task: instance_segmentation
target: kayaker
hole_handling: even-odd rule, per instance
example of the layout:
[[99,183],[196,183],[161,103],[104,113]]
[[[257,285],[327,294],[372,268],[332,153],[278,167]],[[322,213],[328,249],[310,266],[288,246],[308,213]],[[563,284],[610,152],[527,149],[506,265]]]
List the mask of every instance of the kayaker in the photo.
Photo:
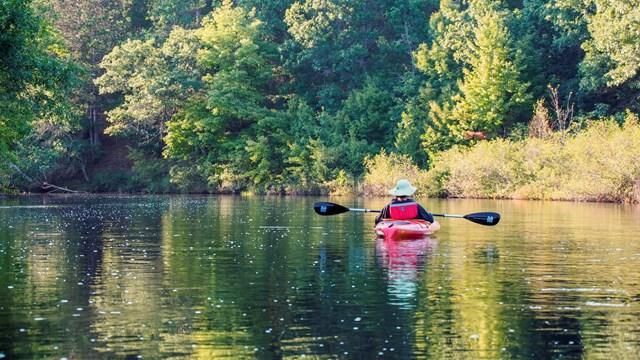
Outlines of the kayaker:
[[411,197],[415,192],[416,188],[412,186],[410,182],[406,179],[402,179],[397,182],[395,187],[389,190],[389,194],[394,196],[390,203],[385,206],[375,220],[376,224],[385,219],[405,220],[412,219],[422,219],[431,223],[430,227],[435,231],[439,229],[440,225],[429,212],[428,212]]

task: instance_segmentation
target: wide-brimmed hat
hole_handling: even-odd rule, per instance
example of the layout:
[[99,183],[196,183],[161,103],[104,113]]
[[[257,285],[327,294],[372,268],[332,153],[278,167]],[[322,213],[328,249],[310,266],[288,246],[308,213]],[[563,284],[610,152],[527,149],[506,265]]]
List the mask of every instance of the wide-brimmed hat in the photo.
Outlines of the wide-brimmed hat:
[[402,179],[397,182],[395,187],[389,190],[389,194],[396,196],[410,196],[414,194],[417,189],[411,185],[409,181],[405,179]]

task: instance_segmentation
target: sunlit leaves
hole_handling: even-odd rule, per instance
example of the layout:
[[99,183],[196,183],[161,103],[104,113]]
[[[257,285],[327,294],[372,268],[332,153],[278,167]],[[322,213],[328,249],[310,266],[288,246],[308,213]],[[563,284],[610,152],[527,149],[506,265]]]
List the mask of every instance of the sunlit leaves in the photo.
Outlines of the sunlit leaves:
[[416,158],[416,152],[407,151],[406,144],[421,144],[424,151],[416,161],[424,164],[427,160],[424,153],[431,154],[445,149],[460,141],[452,134],[454,124],[451,117],[452,105],[451,98],[458,93],[458,80],[462,78],[462,69],[468,64],[470,53],[470,42],[473,37],[473,25],[472,18],[467,8],[462,6],[456,2],[441,2],[440,10],[432,15],[429,23],[431,32],[431,41],[420,45],[414,53],[416,66],[426,77],[424,84],[416,97],[408,102],[396,141],[398,148],[406,154]]
[[342,32],[349,31],[349,18],[353,10],[346,1],[336,0],[323,0],[319,1],[311,0],[305,0],[293,3],[286,13],[285,20],[289,27],[289,31],[296,41],[309,48],[338,37]]
[[591,38],[582,45],[586,53],[586,57],[582,69],[586,79],[582,84],[589,89],[595,89],[600,85],[618,86],[630,81],[636,81],[640,67],[640,1],[634,0],[602,0],[595,2],[595,14],[589,16],[588,28]]
[[0,162],[0,166],[6,165],[7,160],[27,167],[32,165],[30,152],[21,151],[28,148],[35,152],[49,152],[54,156],[64,156],[67,137],[75,128],[75,108],[70,105],[68,97],[70,91],[75,86],[79,70],[65,55],[65,51],[59,36],[33,6],[30,0],[3,1],[0,6],[0,82]]
[[105,133],[116,135],[133,135],[142,143],[153,140],[158,141],[165,133],[165,123],[202,84],[200,70],[196,62],[196,53],[200,46],[200,42],[192,31],[175,28],[161,45],[156,45],[155,40],[130,40],[116,47],[104,59],[101,64],[106,73],[95,81],[102,94],[124,94],[124,103],[107,113],[109,124]]
[[242,187],[251,182],[259,184],[266,183],[272,174],[282,168],[279,152],[283,145],[276,134],[283,128],[278,124],[279,114],[270,109],[269,85],[273,75],[271,48],[262,37],[261,23],[253,13],[226,2],[203,21],[203,25],[195,33],[201,45],[197,52],[198,60],[203,76],[203,87],[197,96],[188,101],[188,105],[169,122],[165,153],[167,157],[194,161],[200,165],[200,173],[212,186],[220,186],[226,179],[230,179],[233,187]]
[[457,122],[458,131],[481,131],[494,136],[503,124],[516,115],[515,109],[530,100],[526,91],[528,84],[520,81],[520,70],[518,65],[515,61],[514,52],[511,47],[508,30],[504,23],[504,14],[489,8],[486,13],[479,16],[473,44],[471,50],[469,67],[464,69],[464,77],[460,86],[461,94],[454,97],[455,107],[452,116]]
[[481,131],[495,136],[504,124],[518,122],[519,110],[530,101],[526,83],[521,80],[521,68],[518,51],[511,39],[507,22],[513,14],[498,2],[477,1],[467,4],[441,2],[441,9],[431,17],[430,26],[433,38],[430,44],[422,44],[415,54],[416,66],[428,77],[419,95],[407,110],[404,120],[416,124],[423,123],[422,143],[428,154],[434,154],[464,141],[464,131]]
[[203,16],[208,9],[206,0],[157,0],[155,1],[144,1],[147,8],[147,16],[156,30],[162,33],[169,33],[174,26],[185,27],[190,27],[199,20],[197,16]]

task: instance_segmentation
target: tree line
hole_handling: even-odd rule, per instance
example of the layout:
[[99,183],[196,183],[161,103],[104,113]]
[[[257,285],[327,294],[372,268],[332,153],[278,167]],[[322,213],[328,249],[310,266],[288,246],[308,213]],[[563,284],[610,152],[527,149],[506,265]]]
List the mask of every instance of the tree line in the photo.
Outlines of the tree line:
[[361,0],[282,0],[267,2],[251,0],[84,0],[3,0],[0,9],[0,188],[32,191],[50,182],[87,191],[321,193],[361,183],[373,158],[386,154],[397,155],[419,168],[428,169],[440,153],[452,148],[472,147],[486,139],[516,139],[535,135],[531,125],[542,117],[550,131],[580,132],[590,120],[638,112],[640,53],[640,0]]

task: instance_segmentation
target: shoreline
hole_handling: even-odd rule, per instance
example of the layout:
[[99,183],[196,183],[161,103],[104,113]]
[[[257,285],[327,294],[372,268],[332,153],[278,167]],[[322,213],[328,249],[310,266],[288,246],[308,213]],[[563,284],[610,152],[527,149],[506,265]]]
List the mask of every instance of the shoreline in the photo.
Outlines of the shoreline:
[[[281,197],[324,197],[330,199],[340,198],[377,199],[386,199],[391,197],[387,195],[341,194],[337,195],[325,194],[267,194],[245,193],[230,193],[226,192],[216,193],[140,193],[93,192],[91,193],[28,193],[12,194],[0,193],[0,199],[4,198],[57,197],[120,197],[124,198],[131,197],[164,197],[179,196],[202,197],[215,197],[219,196],[232,197],[268,197],[272,198]],[[570,199],[545,199],[509,197],[432,197],[416,196],[416,200],[486,200],[509,201],[551,202],[576,203],[618,204],[623,205],[640,206],[640,202],[629,202],[598,200]]]

